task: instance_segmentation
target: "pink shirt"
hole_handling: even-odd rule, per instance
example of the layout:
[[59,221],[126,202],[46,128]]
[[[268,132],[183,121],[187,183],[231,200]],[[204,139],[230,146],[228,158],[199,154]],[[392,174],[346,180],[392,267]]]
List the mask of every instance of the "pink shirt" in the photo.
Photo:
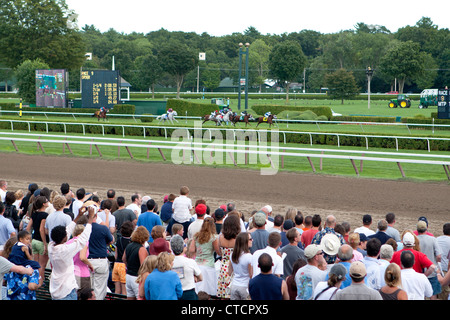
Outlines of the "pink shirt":
[[[74,272],[76,276],[81,277],[90,277],[90,270],[88,266],[83,262],[81,261],[80,256],[80,252],[79,252],[73,257],[74,263]],[[74,241],[77,237],[75,237],[66,242],[68,243],[68,244]],[[86,257],[87,256],[89,256],[89,249],[87,249]],[[90,245],[88,241],[87,246]]]
[[361,252],[360,252],[355,249],[353,251],[353,259],[352,257],[351,262],[358,261],[362,261],[364,257]]

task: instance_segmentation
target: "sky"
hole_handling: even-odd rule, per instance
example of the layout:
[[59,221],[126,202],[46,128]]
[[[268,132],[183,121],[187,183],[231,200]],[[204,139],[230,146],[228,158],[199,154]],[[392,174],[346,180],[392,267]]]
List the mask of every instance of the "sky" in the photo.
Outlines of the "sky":
[[134,32],[146,33],[163,28],[170,31],[194,32],[198,34],[205,32],[212,36],[218,36],[229,35],[235,32],[242,33],[250,26],[254,27],[262,34],[278,34],[298,32],[304,29],[313,30],[322,33],[336,33],[343,30],[353,29],[358,22],[384,26],[392,32],[396,32],[400,28],[408,25],[412,26],[423,17],[428,17],[440,28],[450,28],[450,2],[445,0],[428,0],[424,2],[413,2],[386,0],[365,1],[359,0],[283,0],[279,1],[273,0],[228,0],[224,1],[210,0],[199,1],[169,0],[66,0],[67,5],[78,14],[78,28],[87,25],[93,25],[103,33],[111,28],[119,32],[127,34]]

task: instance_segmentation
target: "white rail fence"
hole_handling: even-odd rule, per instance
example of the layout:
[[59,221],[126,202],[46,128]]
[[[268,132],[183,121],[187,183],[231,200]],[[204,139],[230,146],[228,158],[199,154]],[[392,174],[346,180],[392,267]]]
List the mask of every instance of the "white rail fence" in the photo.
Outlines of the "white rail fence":
[[[146,129],[159,129],[164,130],[166,140],[168,136],[168,130],[185,130],[189,136],[189,130],[202,130],[208,132],[211,138],[212,132],[220,130],[231,133],[235,138],[237,132],[245,130],[247,132],[255,132],[258,136],[258,140],[261,132],[266,133],[272,131],[267,129],[235,128],[220,127],[216,128],[204,127],[193,127],[145,125],[131,125],[119,124],[97,123],[88,123],[56,122],[21,120],[10,120],[0,119],[0,122],[9,122],[11,131],[14,131],[14,123],[26,123],[28,127],[28,132],[31,132],[31,124],[33,123],[44,124],[46,128],[46,133],[49,133],[49,125],[62,125],[64,129],[64,133],[67,134],[67,126],[82,126],[83,135],[86,135],[86,126],[96,126],[101,127],[103,136],[106,136],[105,128],[110,127],[120,127],[122,130],[122,136],[125,137],[125,128],[138,128],[142,129],[143,137],[146,138]],[[350,134],[333,132],[319,132],[297,131],[289,131],[277,130],[278,133],[283,135],[283,141],[286,145],[286,134],[296,134],[309,135],[310,141],[310,145],[313,145],[313,136],[336,136],[337,142],[337,146],[340,147],[340,143],[341,137],[362,137],[365,139],[366,149],[369,149],[369,138],[386,138],[395,140],[396,150],[399,151],[399,146],[398,142],[400,139],[417,140],[422,140],[427,141],[427,148],[430,153],[431,149],[430,141],[450,141],[450,138],[424,137],[401,136],[385,135]]]
[[[18,142],[36,143],[39,150],[45,153],[44,144],[62,144],[64,154],[67,148],[72,155],[71,145],[89,145],[91,154],[94,146],[99,157],[103,157],[100,147],[117,147],[118,157],[120,157],[120,148],[125,148],[132,159],[134,158],[131,148],[147,149],[147,159],[151,149],[157,149],[163,160],[168,161],[164,151],[182,151],[183,164],[189,157],[193,163],[203,163],[199,159],[199,151],[203,154],[210,154],[211,158],[213,153],[221,152],[229,156],[234,166],[238,165],[236,160],[239,154],[245,159],[243,164],[249,164],[249,155],[256,155],[260,157],[266,157],[274,170],[275,157],[279,160],[280,167],[284,169],[284,157],[302,157],[307,159],[313,172],[317,171],[311,159],[316,158],[320,159],[320,170],[322,170],[322,159],[349,160],[357,176],[363,171],[363,161],[388,162],[397,164],[402,177],[406,176],[401,164],[442,165],[448,181],[450,178],[450,155],[367,151],[362,152],[356,150],[278,147],[244,144],[240,144],[197,142],[196,139],[188,138],[188,141],[169,141],[133,139],[97,138],[78,136],[46,135],[19,133],[10,133],[0,132],[0,141],[10,141],[18,153],[19,151]],[[360,161],[359,169],[355,161]]]

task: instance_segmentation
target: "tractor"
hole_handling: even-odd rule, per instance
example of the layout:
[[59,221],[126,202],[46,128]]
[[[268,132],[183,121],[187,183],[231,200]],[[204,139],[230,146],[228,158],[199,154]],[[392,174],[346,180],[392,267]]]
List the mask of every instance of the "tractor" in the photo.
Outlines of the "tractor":
[[410,108],[411,104],[411,102],[409,98],[405,95],[403,94],[399,94],[397,97],[397,99],[391,99],[388,105],[390,109],[391,108],[396,108],[399,106],[402,108]]

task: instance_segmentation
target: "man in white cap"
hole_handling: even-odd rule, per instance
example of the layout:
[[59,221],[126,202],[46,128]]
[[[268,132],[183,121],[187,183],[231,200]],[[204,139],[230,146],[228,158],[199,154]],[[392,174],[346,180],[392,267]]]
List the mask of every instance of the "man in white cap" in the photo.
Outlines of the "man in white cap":
[[[414,254],[415,260],[413,268],[417,273],[423,273],[427,276],[431,274],[436,268],[432,261],[423,253],[415,250],[413,248],[415,244],[415,237],[411,232],[406,232],[403,237],[402,241],[404,246],[404,248],[398,251],[394,252],[391,263],[395,263],[401,267],[402,267],[400,258],[402,252],[406,250],[410,250]],[[427,270],[424,272],[422,271],[425,269]]]
[[[323,236],[321,240],[320,245],[321,246],[323,251],[329,258],[328,260],[335,260],[339,250],[341,243],[337,235],[332,233],[328,233]],[[334,263],[328,263],[328,261],[327,262],[327,270],[331,269]]]
[[261,209],[260,211],[264,212],[266,215],[266,222],[265,229],[269,231],[274,227],[273,217],[271,217],[272,212],[273,210],[271,206],[269,205],[267,205],[262,208]]
[[[334,228],[336,225],[336,220],[335,216],[331,215],[328,215],[325,221],[325,225],[324,229],[316,233],[313,239],[312,240],[311,244],[320,244],[323,237],[327,234],[333,234],[337,236],[339,240],[341,245],[345,244],[345,241],[343,236],[335,231]],[[324,257],[327,263],[327,264],[331,264],[335,263],[336,259],[336,257],[337,251],[335,255],[328,255],[325,251],[324,253]]]
[[319,282],[324,281],[327,275],[327,272],[319,269],[319,265],[324,264],[324,259],[321,245],[311,244],[305,248],[304,253],[308,264],[299,269],[295,275],[295,281],[297,288],[297,295],[296,300],[309,300],[313,298],[314,289]]
[[380,294],[377,290],[369,288],[365,283],[364,280],[367,274],[365,264],[360,261],[356,261],[351,263],[349,274],[352,280],[351,286],[345,288],[335,294],[333,300],[383,300]]

